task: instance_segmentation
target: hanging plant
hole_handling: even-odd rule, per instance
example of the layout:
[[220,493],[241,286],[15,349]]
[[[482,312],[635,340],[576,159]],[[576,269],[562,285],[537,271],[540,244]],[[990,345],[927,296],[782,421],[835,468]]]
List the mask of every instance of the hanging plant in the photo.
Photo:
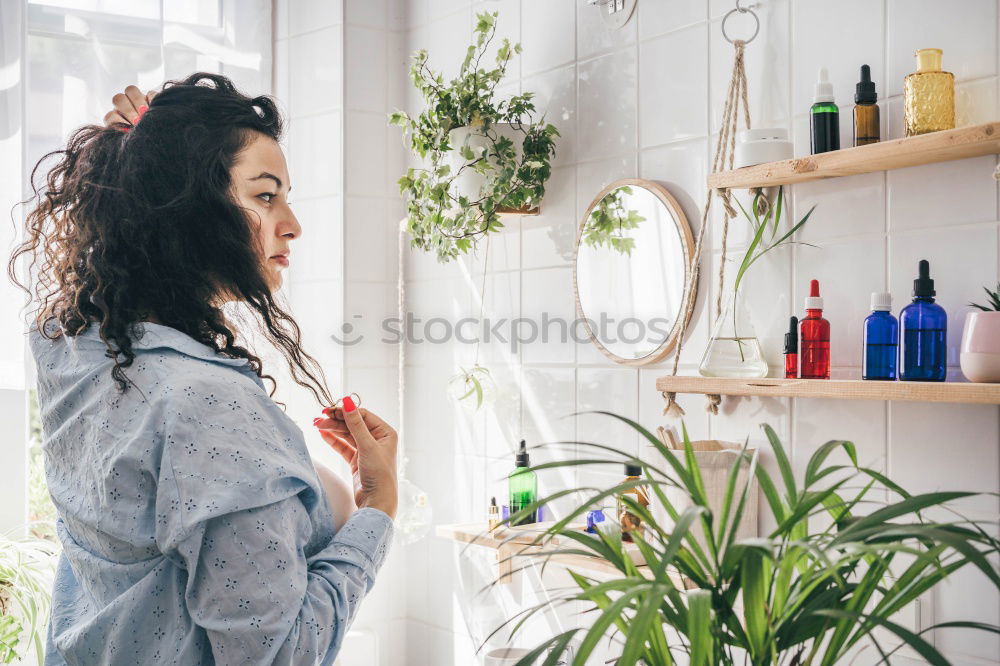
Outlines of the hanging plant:
[[624,232],[638,227],[639,223],[647,219],[636,210],[627,208],[622,195],[630,195],[634,192],[630,186],[621,186],[605,195],[591,213],[582,233],[582,239],[585,244],[592,247],[608,246],[621,253],[630,255],[636,240]]
[[542,120],[534,121],[535,107],[530,92],[499,100],[495,93],[513,55],[521,52],[520,44],[511,45],[505,37],[496,53],[494,70],[481,68],[480,63],[494,37],[498,12],[478,14],[474,37],[457,76],[448,83],[428,68],[426,49],[414,53],[409,76],[424,100],[424,109],[416,118],[398,110],[389,115],[389,123],[403,128],[404,141],[409,137],[409,149],[423,160],[424,167],[411,168],[397,181],[407,203],[407,217],[412,246],[435,254],[442,264],[467,251],[480,238],[503,227],[500,212],[527,212],[538,206],[544,195],[546,183],[551,174],[550,160],[555,154],[556,127]]
[[489,369],[476,363],[471,369],[460,368],[460,372],[453,376],[449,382],[449,393],[461,405],[469,411],[474,412],[481,408],[484,403],[492,402],[495,396],[495,383]]

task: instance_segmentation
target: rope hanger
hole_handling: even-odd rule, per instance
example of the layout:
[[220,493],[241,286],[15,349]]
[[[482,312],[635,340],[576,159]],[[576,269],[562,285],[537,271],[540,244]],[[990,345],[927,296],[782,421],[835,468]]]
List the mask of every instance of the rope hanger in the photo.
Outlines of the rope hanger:
[[[734,46],[734,62],[727,95],[723,110],[723,117],[712,165],[712,173],[733,169],[735,146],[741,106],[745,129],[751,128],[745,67],[745,46],[757,37],[761,23],[755,12],[736,1],[736,7],[725,14],[722,21],[722,36]],[[688,274],[685,286],[685,310],[682,316],[677,348],[674,359],[671,375],[676,377],[688,320],[694,309],[693,286],[698,281],[703,241],[708,224],[713,193],[719,197],[724,210],[721,239],[721,252],[718,281],[719,285],[715,309],[717,318],[721,316],[729,222],[736,214],[728,188],[708,189],[694,252],[693,268]],[[726,22],[736,13],[748,14],[754,19],[755,27],[753,34],[747,40],[731,39],[726,30]],[[682,417],[686,413],[676,401],[676,392],[662,392],[666,402],[663,414],[672,418]],[[717,415],[721,396],[709,395],[706,410]],[[768,204],[764,196],[758,199],[765,210]],[[756,192],[760,192],[762,188],[752,188]]]

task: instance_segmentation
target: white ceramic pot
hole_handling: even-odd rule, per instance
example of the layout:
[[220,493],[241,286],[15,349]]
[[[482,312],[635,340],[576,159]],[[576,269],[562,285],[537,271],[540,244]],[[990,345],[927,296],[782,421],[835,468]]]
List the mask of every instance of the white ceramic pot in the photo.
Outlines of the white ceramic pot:
[[963,374],[970,382],[1000,383],[1000,312],[980,312],[967,312],[964,326],[960,354],[960,363]]
[[531,652],[529,649],[521,648],[497,648],[489,651],[485,657],[484,666],[512,666]]
[[[492,142],[478,130],[463,126],[451,130],[449,135],[452,148],[450,158],[451,174],[458,173],[460,169],[471,162],[462,156],[460,149],[464,145],[471,147],[477,158],[485,150],[492,149]],[[466,168],[452,183],[452,193],[454,197],[465,196],[471,201],[478,200],[481,196],[482,189],[486,182],[486,177],[471,168]],[[523,153],[524,134],[509,123],[498,123],[491,126],[491,132],[495,132],[497,136],[505,137],[513,141],[518,161]],[[495,165],[495,159],[488,159],[490,163]]]

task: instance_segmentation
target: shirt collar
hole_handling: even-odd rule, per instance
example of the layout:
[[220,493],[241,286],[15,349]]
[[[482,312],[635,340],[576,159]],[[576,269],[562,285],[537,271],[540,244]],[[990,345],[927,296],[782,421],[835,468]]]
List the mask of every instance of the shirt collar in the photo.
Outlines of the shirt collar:
[[[249,366],[249,360],[244,358],[231,358],[223,355],[210,346],[200,342],[175,328],[146,321],[138,323],[140,336],[132,339],[132,346],[134,350],[172,349],[188,356],[215,363],[232,367],[253,377],[258,384],[263,386],[263,382]],[[96,341],[103,345],[99,332],[100,323],[94,322],[83,332],[76,336]]]

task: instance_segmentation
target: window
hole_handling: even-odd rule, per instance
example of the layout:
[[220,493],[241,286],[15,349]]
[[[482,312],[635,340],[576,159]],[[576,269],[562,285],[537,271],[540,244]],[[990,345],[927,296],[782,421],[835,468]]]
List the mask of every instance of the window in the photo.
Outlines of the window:
[[[26,210],[14,205],[28,196],[30,171],[45,153],[60,148],[73,130],[84,124],[101,122],[113,95],[133,83],[145,91],[198,70],[226,74],[246,93],[259,94],[271,92],[271,0],[6,0],[0,6],[0,204],[6,217],[13,211],[18,229]],[[52,508],[44,482],[32,361],[24,332],[31,310],[23,310],[24,294],[6,279],[0,288],[0,438],[5,478],[0,478],[0,531],[22,527],[26,520],[38,520],[31,530],[40,536],[51,536]],[[9,249],[21,241],[14,224],[0,225],[0,245]],[[21,277],[27,273],[27,261],[17,268]],[[44,183],[44,166],[35,182]]]

